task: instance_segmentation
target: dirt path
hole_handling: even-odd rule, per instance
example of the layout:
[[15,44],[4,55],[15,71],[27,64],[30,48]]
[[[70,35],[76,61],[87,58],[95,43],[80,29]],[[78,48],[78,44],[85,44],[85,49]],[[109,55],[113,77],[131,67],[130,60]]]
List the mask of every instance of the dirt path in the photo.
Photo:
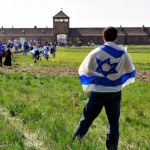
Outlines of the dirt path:
[[[12,67],[6,67],[0,68],[0,71],[5,72],[17,72],[32,73],[38,75],[77,75],[77,69],[69,68],[65,67],[67,68],[54,68],[56,69],[47,67],[41,68],[40,69],[38,68],[28,67],[22,68],[18,66],[14,66]],[[137,78],[135,79],[145,81],[150,81],[150,70],[137,70]]]
[[148,81],[150,81],[150,70],[137,70],[137,80]]

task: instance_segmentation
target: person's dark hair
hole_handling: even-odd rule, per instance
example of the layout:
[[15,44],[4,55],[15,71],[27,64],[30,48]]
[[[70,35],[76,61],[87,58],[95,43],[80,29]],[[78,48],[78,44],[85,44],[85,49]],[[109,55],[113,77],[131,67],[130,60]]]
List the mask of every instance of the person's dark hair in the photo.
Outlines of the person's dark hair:
[[117,30],[115,27],[108,27],[104,29],[103,33],[103,37],[104,37],[106,41],[115,41],[117,38],[118,31]]

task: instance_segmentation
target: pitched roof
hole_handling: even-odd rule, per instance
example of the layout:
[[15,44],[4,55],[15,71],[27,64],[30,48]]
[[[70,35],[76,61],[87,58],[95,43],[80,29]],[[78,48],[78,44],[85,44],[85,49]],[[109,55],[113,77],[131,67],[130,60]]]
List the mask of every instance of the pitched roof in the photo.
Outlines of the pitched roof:
[[[146,36],[150,34],[150,28],[148,27],[144,28],[146,29],[144,30],[140,27],[123,27],[121,28],[117,28],[118,30],[118,36],[122,36],[126,35],[133,36]],[[70,28],[70,35],[73,36],[102,36],[104,28]]]
[[61,10],[60,12],[56,14],[53,18],[70,18]]
[[[142,27],[124,27],[122,31],[123,32],[127,34],[128,35],[136,36],[139,35],[137,36],[142,35],[147,35],[148,34],[145,29],[144,31]],[[147,27],[147,29],[148,29],[148,28]]]
[[[0,37],[11,36],[44,36],[53,36],[53,28],[0,28]],[[140,27],[118,27],[118,36],[126,36],[124,35],[133,36],[150,36],[150,27],[145,27],[144,29]],[[102,36],[102,35],[104,28],[69,28],[69,32],[70,36],[94,36]]]
[[53,29],[51,28],[35,28],[37,29],[33,28],[0,28],[0,36],[53,36]]

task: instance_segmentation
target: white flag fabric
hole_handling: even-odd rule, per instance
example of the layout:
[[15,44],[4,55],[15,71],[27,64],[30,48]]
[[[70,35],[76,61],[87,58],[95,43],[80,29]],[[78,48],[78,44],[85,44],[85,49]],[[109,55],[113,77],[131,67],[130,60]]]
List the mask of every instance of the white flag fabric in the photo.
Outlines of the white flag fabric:
[[126,51],[121,47],[112,42],[106,42],[106,43],[95,49],[89,53],[83,61],[79,68],[79,72],[78,70],[80,80],[83,88],[83,91],[87,92],[91,91],[100,92],[115,92],[119,91],[127,85],[134,82],[136,74],[136,72],[135,68],[127,51]]

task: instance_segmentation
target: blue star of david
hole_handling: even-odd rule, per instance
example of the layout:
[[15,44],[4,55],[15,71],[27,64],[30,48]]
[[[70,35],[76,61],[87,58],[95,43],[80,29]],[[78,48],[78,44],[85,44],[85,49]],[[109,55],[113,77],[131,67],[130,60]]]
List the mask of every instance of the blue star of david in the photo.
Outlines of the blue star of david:
[[[113,74],[117,73],[116,68],[118,64],[119,63],[112,63],[111,65],[110,60],[110,58],[106,59],[102,61],[100,59],[96,58],[96,63],[97,61],[98,66],[96,70],[96,72],[100,73],[104,75],[106,78],[109,74]],[[110,69],[107,71],[103,70],[102,66],[104,65],[105,64],[109,65]]]

